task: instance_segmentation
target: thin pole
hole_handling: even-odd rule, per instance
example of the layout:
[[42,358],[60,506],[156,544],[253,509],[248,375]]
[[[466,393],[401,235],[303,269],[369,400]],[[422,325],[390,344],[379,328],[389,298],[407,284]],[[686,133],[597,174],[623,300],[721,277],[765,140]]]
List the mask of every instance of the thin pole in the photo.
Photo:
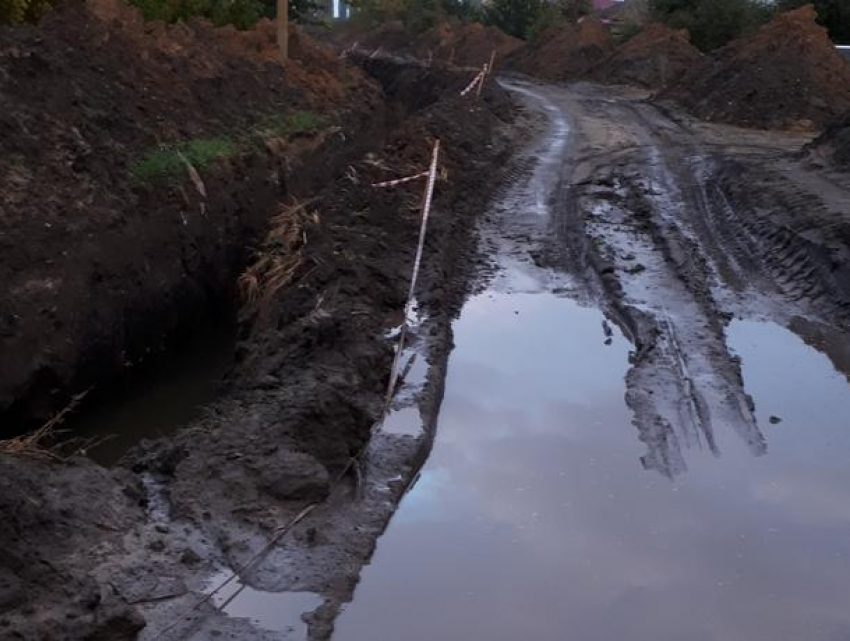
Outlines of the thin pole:
[[408,319],[412,309],[419,276],[424,247],[437,173],[440,148],[440,140],[436,139],[434,144],[428,178],[424,198],[423,210],[418,243],[408,295],[401,326],[398,345],[392,366],[382,419],[386,416],[397,384],[399,372],[399,365],[408,329]]
[[289,0],[277,0],[277,42],[279,49],[281,62],[285,65],[288,61],[289,27]]

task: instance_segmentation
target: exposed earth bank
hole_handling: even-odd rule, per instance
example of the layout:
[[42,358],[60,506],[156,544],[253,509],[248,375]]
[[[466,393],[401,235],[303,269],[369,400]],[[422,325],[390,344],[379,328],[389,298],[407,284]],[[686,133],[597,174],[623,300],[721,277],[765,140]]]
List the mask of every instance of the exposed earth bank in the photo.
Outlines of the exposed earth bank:
[[[382,407],[394,346],[386,334],[401,321],[419,225],[422,183],[381,190],[371,184],[425,170],[434,140],[442,140],[440,174],[417,298],[419,311],[429,317],[418,341],[436,373],[419,404],[434,415],[441,391],[439,372],[450,347],[450,319],[463,298],[474,263],[474,222],[496,185],[511,148],[505,126],[513,120],[512,102],[492,83],[478,101],[458,97],[469,73],[367,65],[368,73],[309,46],[309,74],[296,62],[284,72],[263,54],[272,32],[238,34],[199,23],[178,27],[141,25],[122,8],[108,5],[109,30],[100,6],[63,23],[57,14],[42,37],[25,29],[5,32],[11,73],[3,76],[4,142],[11,144],[13,163],[2,168],[16,187],[5,203],[16,218],[3,220],[8,245],[16,247],[7,264],[16,324],[4,333],[4,352],[22,363],[20,371],[4,369],[7,418],[35,419],[84,384],[101,381],[139,355],[152,351],[151,336],[174,338],[199,326],[198,315],[231,310],[237,275],[255,244],[259,249],[239,281],[244,296],[236,361],[220,401],[207,408],[204,418],[168,440],[145,443],[127,456],[124,467],[108,471],[81,457],[58,462],[48,454],[0,455],[2,563],[0,567],[0,636],[20,639],[69,638],[175,638],[238,628],[234,638],[264,638],[262,633],[225,618],[198,599],[210,576],[224,568],[240,569],[306,504],[330,505],[292,535],[302,557],[270,589],[308,589],[328,598],[311,627],[311,638],[328,638],[338,604],[349,598],[359,571],[392,510],[383,484],[361,484],[351,458],[363,449]],[[381,452],[394,476],[414,471],[428,444],[399,442]],[[102,65],[117,77],[71,73],[75,55],[98,61],[112,38],[119,53]],[[232,52],[212,61],[195,58],[195,39],[237,39]],[[45,84],[29,83],[38,101],[26,104],[22,78],[44,73]],[[52,190],[51,207],[34,221],[38,196]],[[236,87],[231,98],[215,103],[203,90],[223,92],[230,82]],[[173,120],[156,118],[173,95]],[[12,241],[31,227],[41,242]],[[366,512],[356,520],[341,515],[351,504]],[[55,104],[68,121],[54,120],[44,104]],[[197,140],[212,143],[212,159],[193,145]],[[80,237],[86,251],[61,253]],[[405,484],[394,482],[389,498],[399,499]],[[113,82],[128,95],[106,91],[100,83]],[[327,66],[326,88],[314,70]],[[67,203],[76,206],[76,219],[68,223]],[[135,103],[140,89],[153,101]],[[246,44],[244,38],[259,38],[262,48]],[[34,145],[46,135],[55,145]],[[362,491],[372,499],[351,502]]]
[[385,134],[380,89],[361,72],[312,44],[305,35],[293,30],[293,60],[285,71],[276,61],[273,24],[263,23],[250,32],[214,28],[201,20],[178,26],[143,22],[136,11],[109,0],[93,0],[51,13],[39,26],[0,29],[0,179],[5,187],[0,200],[0,277],[4,283],[0,321],[0,438],[33,426],[67,404],[70,397],[96,385],[94,393],[108,393],[111,384],[195,332],[204,321],[233,313],[235,278],[262,237],[279,201],[309,194]]

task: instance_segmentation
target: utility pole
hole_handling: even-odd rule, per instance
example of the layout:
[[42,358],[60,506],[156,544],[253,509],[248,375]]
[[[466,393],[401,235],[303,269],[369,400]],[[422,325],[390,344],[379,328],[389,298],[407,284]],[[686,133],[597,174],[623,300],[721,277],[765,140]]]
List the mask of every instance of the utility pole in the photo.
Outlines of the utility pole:
[[277,42],[279,49],[281,61],[284,65],[288,62],[289,25],[289,0],[277,0]]

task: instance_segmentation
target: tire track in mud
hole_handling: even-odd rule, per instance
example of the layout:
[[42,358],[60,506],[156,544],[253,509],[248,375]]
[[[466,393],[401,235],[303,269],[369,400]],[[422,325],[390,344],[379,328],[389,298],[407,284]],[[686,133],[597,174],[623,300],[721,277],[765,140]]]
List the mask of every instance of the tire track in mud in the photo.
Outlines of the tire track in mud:
[[[767,452],[767,444],[755,418],[753,401],[744,389],[739,358],[727,346],[725,326],[753,298],[785,323],[793,317],[831,318],[844,307],[840,289],[818,265],[818,253],[794,231],[776,225],[727,185],[736,164],[702,143],[696,132],[650,105],[582,86],[565,89],[539,85],[523,93],[551,118],[569,120],[569,148],[563,149],[562,175],[552,182],[553,235],[557,240],[549,252],[584,282],[586,296],[600,305],[636,346],[626,381],[626,398],[641,440],[648,449],[642,460],[644,466],[671,478],[687,470],[686,450],[697,448],[721,455],[721,432],[735,432],[755,457]],[[777,197],[776,206],[788,206]]]

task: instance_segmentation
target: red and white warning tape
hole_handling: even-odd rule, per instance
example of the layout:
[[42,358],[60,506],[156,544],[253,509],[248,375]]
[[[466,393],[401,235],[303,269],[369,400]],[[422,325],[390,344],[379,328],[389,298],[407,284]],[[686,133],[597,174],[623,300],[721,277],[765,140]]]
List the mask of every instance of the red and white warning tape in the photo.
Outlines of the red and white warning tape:
[[481,89],[489,71],[489,65],[485,63],[482,69],[464,90],[460,94],[461,98],[467,95],[478,86],[478,93],[480,96]]
[[470,83],[467,87],[460,92],[460,96],[463,97],[469,94],[477,85],[482,79],[485,71],[480,71]]
[[429,172],[426,171],[421,173],[411,176],[399,179],[375,183],[371,186],[378,188],[391,187],[421,179],[429,176]]
[[437,175],[441,140],[437,139],[434,144],[429,171],[425,173],[428,178],[424,199],[423,210],[418,242],[404,315],[399,335],[399,340],[391,370],[389,383],[386,396],[383,414],[380,423],[388,412],[390,403],[394,394],[399,375],[399,366],[408,329],[408,324],[415,300],[415,296],[424,249],[424,246]]

